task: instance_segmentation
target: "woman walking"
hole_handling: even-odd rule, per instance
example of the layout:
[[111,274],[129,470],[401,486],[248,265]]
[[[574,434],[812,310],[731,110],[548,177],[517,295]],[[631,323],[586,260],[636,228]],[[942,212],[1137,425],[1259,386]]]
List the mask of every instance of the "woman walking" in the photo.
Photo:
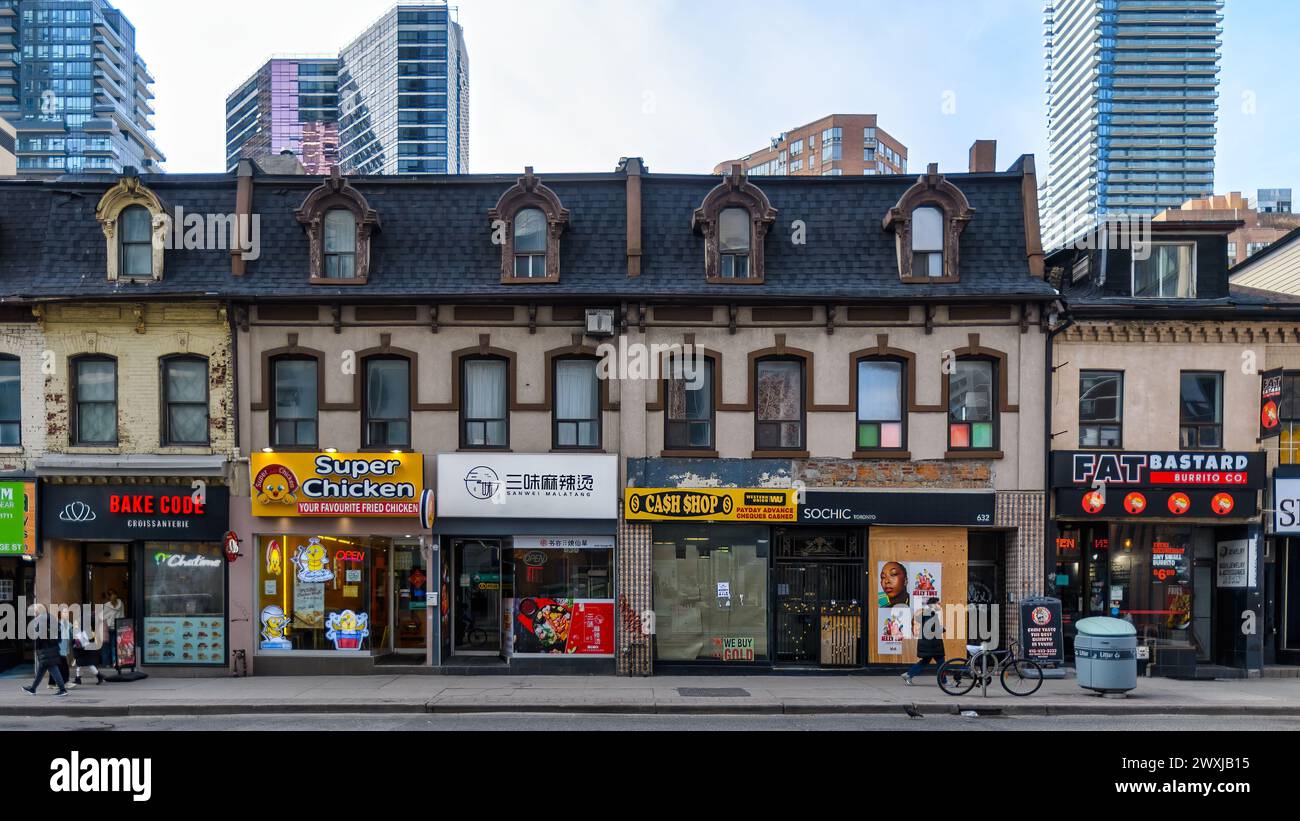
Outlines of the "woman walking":
[[82,668],[87,668],[96,678],[98,684],[103,684],[104,678],[97,666],[100,661],[101,648],[97,636],[84,630],[77,620],[76,611],[72,610],[72,617],[73,625],[74,685],[81,685]]
[[37,631],[33,643],[36,656],[36,674],[32,684],[21,688],[27,694],[36,695],[38,688],[47,671],[58,688],[56,695],[60,697],[70,695],[65,686],[65,681],[59,668],[59,639],[57,633],[57,626],[48,623],[46,606],[38,603],[33,608],[32,613],[37,623]]

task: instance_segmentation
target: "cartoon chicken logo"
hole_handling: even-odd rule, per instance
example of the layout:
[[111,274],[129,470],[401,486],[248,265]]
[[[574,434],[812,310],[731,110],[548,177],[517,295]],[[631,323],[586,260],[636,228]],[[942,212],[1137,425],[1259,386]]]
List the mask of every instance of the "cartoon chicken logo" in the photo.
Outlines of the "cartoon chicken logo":
[[1145,511],[1147,507],[1147,501],[1144,495],[1140,493],[1134,492],[1126,496],[1124,502],[1124,508],[1130,514],[1135,515],[1139,515]]
[[291,620],[279,605],[271,605],[263,608],[260,619],[262,626],[261,634],[263,638],[261,649],[292,649],[291,643],[285,636]]
[[1171,513],[1175,515],[1183,515],[1191,508],[1191,502],[1188,495],[1180,492],[1172,495],[1168,501],[1168,507]]
[[1280,421],[1277,403],[1271,400],[1265,403],[1261,411],[1261,423],[1264,430],[1271,430],[1278,427]]
[[284,465],[272,464],[261,469],[254,478],[253,487],[257,494],[258,503],[264,505],[276,503],[290,505],[296,502],[296,492],[299,486],[298,480],[294,473]]
[[277,540],[272,540],[267,547],[266,560],[266,575],[274,577],[279,576],[283,571],[283,548]]
[[1211,507],[1214,513],[1221,516],[1225,516],[1232,512],[1235,505],[1233,498],[1229,493],[1219,493],[1214,496],[1211,503]]
[[330,613],[326,621],[326,638],[334,643],[337,650],[359,650],[363,641],[369,635],[368,624],[368,614],[357,614],[349,609],[338,613]]
[[330,565],[327,549],[321,544],[320,537],[311,537],[307,545],[298,547],[292,559],[293,564],[297,567],[297,578],[304,582],[326,582],[332,580],[336,574]]
[[1082,506],[1085,512],[1092,514],[1099,513],[1105,506],[1104,494],[1099,490],[1092,490],[1085,494],[1082,501]]

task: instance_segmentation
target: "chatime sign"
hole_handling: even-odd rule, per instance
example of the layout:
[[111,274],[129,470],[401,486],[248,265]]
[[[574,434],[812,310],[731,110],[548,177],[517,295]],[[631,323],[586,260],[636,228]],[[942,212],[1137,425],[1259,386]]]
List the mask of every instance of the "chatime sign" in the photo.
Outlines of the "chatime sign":
[[250,458],[252,515],[263,517],[325,517],[334,516],[401,517],[418,515],[419,498],[423,489],[423,455],[416,453],[382,454],[302,453],[255,453]]

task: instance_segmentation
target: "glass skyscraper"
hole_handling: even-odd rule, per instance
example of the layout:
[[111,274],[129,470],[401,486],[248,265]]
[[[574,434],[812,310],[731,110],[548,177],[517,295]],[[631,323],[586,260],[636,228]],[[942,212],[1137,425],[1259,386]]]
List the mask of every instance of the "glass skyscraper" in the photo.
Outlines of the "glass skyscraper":
[[454,174],[468,172],[468,57],[454,6],[427,4],[397,4],[343,50],[337,58],[272,59],[227,99],[227,165],[232,170],[241,158],[293,151],[310,173],[324,174],[335,164],[346,174]]
[[1151,215],[1213,192],[1218,78],[1222,28],[1222,0],[1047,0],[1044,7],[1050,167],[1041,202],[1044,246],[1051,251],[1069,243],[1109,215]]
[[135,29],[125,16],[104,0],[0,0],[0,114],[12,123],[17,133],[18,174],[37,176],[71,173],[120,173],[127,167],[158,173],[164,158],[153,142],[153,78],[135,48]]

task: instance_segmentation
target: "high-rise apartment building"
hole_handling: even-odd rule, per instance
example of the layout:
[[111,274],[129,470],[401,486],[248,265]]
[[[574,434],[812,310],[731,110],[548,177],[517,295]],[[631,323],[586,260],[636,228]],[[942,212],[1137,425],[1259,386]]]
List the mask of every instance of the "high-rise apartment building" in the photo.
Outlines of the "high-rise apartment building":
[[907,173],[907,149],[903,144],[877,126],[877,115],[855,115],[833,114],[783,133],[773,138],[768,146],[739,158],[720,163],[713,169],[715,174],[727,174],[735,163],[742,164],[750,176],[844,176]]
[[135,29],[125,16],[105,0],[0,0],[0,115],[12,123],[17,133],[18,172],[22,175],[41,176],[68,173],[121,173],[127,166],[150,172],[160,172],[164,157],[153,142],[153,78],[135,47]]
[[1108,215],[1149,215],[1213,193],[1222,0],[1046,0],[1044,10],[1050,169],[1042,200],[1044,247],[1057,249],[1090,229]]
[[462,30],[455,18],[456,8],[441,2],[434,4],[400,4],[392,8],[334,58],[272,58],[227,99],[227,166],[234,169],[239,159],[292,151],[312,174],[323,174],[336,165],[349,174],[452,174],[468,172],[469,128],[469,66]]

